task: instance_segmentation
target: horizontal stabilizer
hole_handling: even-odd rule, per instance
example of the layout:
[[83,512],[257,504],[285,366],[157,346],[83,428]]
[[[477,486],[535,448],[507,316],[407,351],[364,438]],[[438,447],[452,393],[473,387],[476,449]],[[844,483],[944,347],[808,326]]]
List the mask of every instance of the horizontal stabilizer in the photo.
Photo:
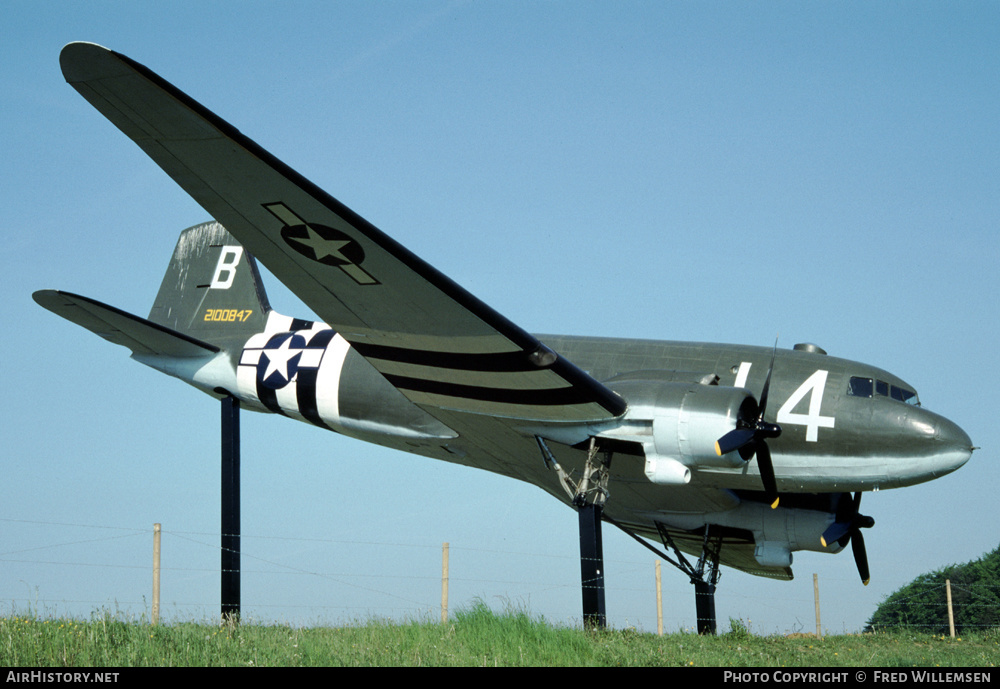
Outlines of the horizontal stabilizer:
[[201,341],[121,310],[86,297],[56,290],[42,290],[34,293],[33,298],[41,306],[95,333],[108,341],[127,347],[136,355],[155,355],[184,358],[205,356],[219,351],[218,347]]

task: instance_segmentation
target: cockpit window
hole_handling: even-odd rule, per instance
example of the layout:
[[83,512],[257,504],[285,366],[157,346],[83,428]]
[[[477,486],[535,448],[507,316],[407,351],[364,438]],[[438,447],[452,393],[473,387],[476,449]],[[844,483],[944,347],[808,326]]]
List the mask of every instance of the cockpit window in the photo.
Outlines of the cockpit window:
[[872,397],[873,391],[873,382],[871,378],[855,377],[851,377],[849,387],[848,394],[853,396],[862,397]]
[[919,399],[914,391],[879,380],[874,381],[870,378],[856,376],[850,378],[848,394],[852,396],[870,398],[875,394],[880,396],[887,397],[916,406],[920,406]]
[[919,400],[915,392],[907,389],[895,386],[891,386],[891,396],[892,398],[912,405],[919,406]]

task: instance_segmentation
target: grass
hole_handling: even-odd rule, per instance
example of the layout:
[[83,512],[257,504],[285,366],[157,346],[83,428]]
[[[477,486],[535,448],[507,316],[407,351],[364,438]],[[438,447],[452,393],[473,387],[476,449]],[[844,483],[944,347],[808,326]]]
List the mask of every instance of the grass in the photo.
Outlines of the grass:
[[590,631],[555,626],[516,609],[497,614],[480,603],[459,612],[446,624],[426,622],[393,623],[375,620],[334,628],[295,628],[283,625],[178,623],[153,627],[143,621],[125,621],[107,613],[94,614],[90,620],[43,619],[31,614],[0,618],[0,667],[275,666],[688,666],[737,667],[994,667],[1000,658],[1000,629],[957,640],[938,636],[904,633],[816,637],[808,635],[754,637],[743,625],[733,625],[733,632],[710,637],[678,632],[661,637],[633,630]]

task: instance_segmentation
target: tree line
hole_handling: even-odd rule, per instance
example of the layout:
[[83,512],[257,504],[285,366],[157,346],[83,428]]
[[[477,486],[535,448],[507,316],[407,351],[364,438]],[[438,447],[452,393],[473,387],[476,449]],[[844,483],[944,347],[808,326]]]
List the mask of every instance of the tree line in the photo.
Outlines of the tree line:
[[946,582],[950,581],[952,604],[956,634],[1000,628],[1000,547],[980,558],[961,565],[952,565],[933,572],[921,575],[886,598],[879,606],[868,622],[867,631],[886,631],[903,627],[916,627],[918,631],[937,634],[949,634],[948,606],[946,600]]

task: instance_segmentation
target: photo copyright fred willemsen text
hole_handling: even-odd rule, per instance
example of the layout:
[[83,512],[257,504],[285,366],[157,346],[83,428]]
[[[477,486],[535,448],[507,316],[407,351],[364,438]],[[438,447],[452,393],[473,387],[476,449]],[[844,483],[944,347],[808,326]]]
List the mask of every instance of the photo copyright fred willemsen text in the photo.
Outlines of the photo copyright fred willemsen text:
[[886,683],[909,682],[948,683],[990,683],[993,675],[987,671],[932,671],[928,670],[886,671],[879,670],[867,671],[791,671],[785,670],[763,671],[727,671],[723,675],[724,682],[751,682],[755,683],[768,682],[780,683],[819,682],[865,682]]

